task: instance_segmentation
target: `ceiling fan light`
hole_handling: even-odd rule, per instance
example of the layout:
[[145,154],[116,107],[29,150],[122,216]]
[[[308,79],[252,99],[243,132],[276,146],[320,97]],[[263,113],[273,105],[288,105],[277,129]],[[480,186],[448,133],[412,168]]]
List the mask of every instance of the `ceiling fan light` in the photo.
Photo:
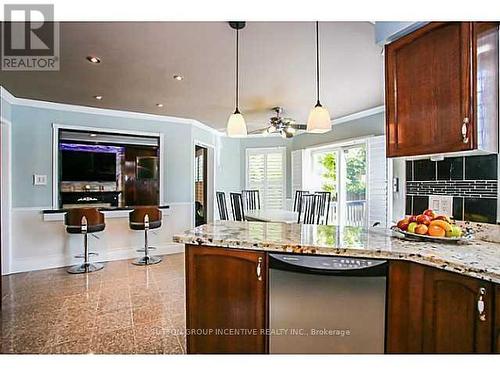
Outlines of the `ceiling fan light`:
[[228,120],[227,127],[227,135],[231,137],[235,137],[246,136],[247,134],[247,129],[245,120],[241,113],[239,111],[235,111],[235,113],[231,114]]
[[331,130],[331,120],[330,115],[327,109],[318,103],[310,112],[307,124],[307,132],[316,133],[322,133],[327,132]]
[[291,126],[288,126],[286,129],[287,132],[293,135],[294,133],[295,135],[296,129]]

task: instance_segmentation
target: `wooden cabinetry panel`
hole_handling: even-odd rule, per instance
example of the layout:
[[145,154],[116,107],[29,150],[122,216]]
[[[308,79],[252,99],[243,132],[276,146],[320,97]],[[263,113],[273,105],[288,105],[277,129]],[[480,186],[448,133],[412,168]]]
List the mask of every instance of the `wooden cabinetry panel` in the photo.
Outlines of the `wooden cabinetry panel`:
[[424,274],[425,267],[419,266],[406,261],[391,261],[389,269],[388,282],[387,309],[386,353],[422,353],[422,347],[423,296]]
[[[445,153],[479,149],[492,152],[497,152],[498,113],[498,23],[448,22],[442,23],[434,22],[386,46],[386,122],[387,156],[392,157]],[[462,132],[466,131],[465,138]]]
[[468,117],[470,109],[470,51],[471,23],[431,23],[431,24],[387,46],[386,51],[386,83],[388,156],[414,155],[466,150],[472,145],[462,143],[461,130],[464,117]]
[[[493,299],[491,284],[480,280],[433,268],[405,262],[394,261],[390,263],[388,296],[386,353],[487,353],[492,351],[493,313],[492,303]],[[477,305],[481,288],[484,288],[484,312],[485,320],[480,319]]]
[[495,287],[495,312],[494,333],[493,337],[494,343],[494,352],[500,354],[500,285],[497,284]]
[[[187,317],[186,321],[188,332],[187,341],[188,353],[265,353],[267,349],[267,336],[261,334],[267,325],[267,263],[265,254],[261,252],[241,250],[229,250],[225,248],[195,246],[187,245],[186,250],[186,277]],[[257,268],[260,262],[261,276],[257,277]]]
[[[477,279],[429,268],[426,272],[424,287],[423,349],[424,353],[486,353],[491,352],[492,314],[492,290],[490,284]],[[481,321],[478,309],[478,302],[481,288],[484,288],[484,313],[485,319]]]

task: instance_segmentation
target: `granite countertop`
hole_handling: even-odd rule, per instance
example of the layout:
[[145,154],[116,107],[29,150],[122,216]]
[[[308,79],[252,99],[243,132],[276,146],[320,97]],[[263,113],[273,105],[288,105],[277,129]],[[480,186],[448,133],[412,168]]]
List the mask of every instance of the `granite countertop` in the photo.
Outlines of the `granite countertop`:
[[391,259],[398,260],[407,260],[494,282],[500,283],[500,243],[475,239],[465,243],[453,244],[445,244],[434,242],[418,242],[405,240],[388,229],[376,228],[350,227],[254,222],[219,221],[204,225],[174,236],[174,242],[180,243],[277,252],[282,252]]

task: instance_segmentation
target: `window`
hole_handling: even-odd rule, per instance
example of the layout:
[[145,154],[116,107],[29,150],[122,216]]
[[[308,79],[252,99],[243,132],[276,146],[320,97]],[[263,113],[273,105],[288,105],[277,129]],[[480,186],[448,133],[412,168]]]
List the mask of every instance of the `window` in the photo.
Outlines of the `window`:
[[204,174],[203,176],[204,168],[204,156],[203,152],[201,152],[196,154],[195,159],[195,182],[203,182],[204,180]]
[[353,146],[319,150],[311,152],[311,178],[307,188],[313,191],[330,191],[332,196],[331,213],[332,223],[353,226],[361,226],[365,225],[366,219],[366,175],[367,171],[366,144],[362,144]]
[[91,207],[121,207],[143,205],[158,205],[160,200],[160,138],[156,136],[102,132],[80,128],[74,129],[58,127],[55,139],[57,143],[57,151],[54,155],[56,166],[54,201],[57,208]]
[[376,221],[386,226],[387,206],[387,187],[385,149],[385,138],[381,136],[358,141],[306,150],[308,156],[303,160],[303,169],[307,172],[302,184],[303,189],[311,191],[328,191],[332,193],[331,209],[329,222],[337,225],[358,226],[373,225]]
[[261,208],[270,209],[280,209],[284,208],[285,202],[285,148],[278,147],[274,148],[252,148],[246,150],[246,189],[259,189],[261,201]]

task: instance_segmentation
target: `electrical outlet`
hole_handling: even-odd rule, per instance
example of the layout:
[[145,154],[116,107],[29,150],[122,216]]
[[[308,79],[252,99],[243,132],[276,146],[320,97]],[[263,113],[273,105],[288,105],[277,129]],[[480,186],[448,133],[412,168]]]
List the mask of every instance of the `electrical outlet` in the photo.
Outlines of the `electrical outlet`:
[[453,196],[431,195],[429,198],[429,208],[435,212],[441,214],[449,216],[453,216]]
[[47,175],[42,175],[34,174],[33,177],[33,185],[38,186],[43,186],[47,185]]

